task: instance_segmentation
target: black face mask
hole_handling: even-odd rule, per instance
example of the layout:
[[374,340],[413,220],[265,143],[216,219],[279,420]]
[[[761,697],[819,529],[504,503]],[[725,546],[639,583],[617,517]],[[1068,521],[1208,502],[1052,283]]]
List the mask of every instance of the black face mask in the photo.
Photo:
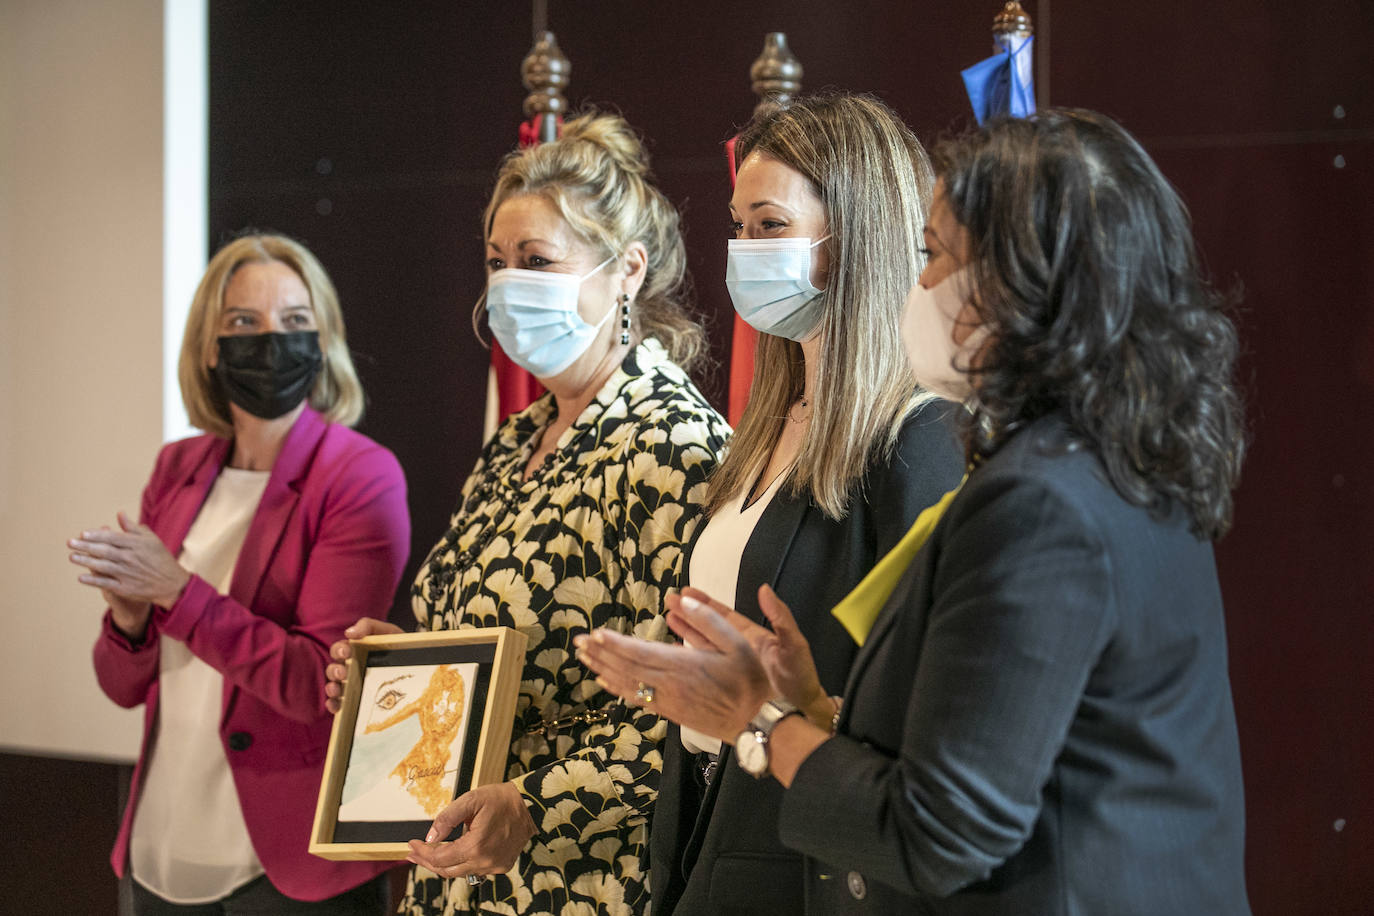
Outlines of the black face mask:
[[270,420],[285,415],[302,402],[310,392],[323,362],[318,331],[294,331],[290,332],[218,337],[218,361],[213,371],[224,393],[230,401],[254,416]]

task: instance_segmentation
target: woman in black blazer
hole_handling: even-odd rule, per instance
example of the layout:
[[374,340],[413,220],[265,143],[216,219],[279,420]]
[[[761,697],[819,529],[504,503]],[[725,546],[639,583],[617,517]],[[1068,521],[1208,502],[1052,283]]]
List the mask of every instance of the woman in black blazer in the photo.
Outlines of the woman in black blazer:
[[[1210,542],[1227,530],[1243,447],[1242,412],[1231,378],[1238,342],[1219,298],[1201,282],[1186,209],[1142,148],[1113,121],[1085,111],[1048,111],[1030,120],[998,121],[942,150],[939,186],[926,233],[929,264],[908,297],[901,328],[915,379],[971,408],[964,442],[973,470],[923,544],[907,538],[836,611],[868,625],[834,736],[797,715],[770,716],[760,758],[785,790],[779,830],[784,843],[806,855],[805,913],[1039,914],[1249,914],[1243,871],[1243,799],[1220,594]],[[671,602],[670,624],[700,649],[652,645],[598,631],[582,641],[582,657],[616,693],[652,683],[659,713],[723,738],[739,731],[780,685],[801,681],[810,663],[787,608],[765,591],[760,601],[771,632],[697,593]]]
[[[727,282],[738,311],[761,332],[750,400],[725,459],[712,480],[709,516],[682,566],[684,583],[725,593],[752,620],[764,622],[756,601],[760,585],[773,585],[795,607],[798,624],[814,648],[817,675],[803,705],[828,730],[857,645],[829,611],[900,538],[920,512],[958,484],[964,466],[948,418],[961,409],[916,389],[907,373],[900,341],[890,330],[898,319],[901,297],[920,272],[921,231],[933,179],[925,152],[895,114],[874,100],[851,95],[805,98],[750,125],[736,143],[740,166],[731,207],[737,238],[730,243]],[[759,780],[737,767],[730,747],[673,727],[665,743],[663,776],[650,830],[653,913],[795,913],[801,906],[803,858],[780,844],[777,822],[782,790],[773,780]]]
[[[920,513],[958,483],[960,465],[948,415],[955,407],[941,400],[921,406],[905,422],[890,460],[870,468],[846,517],[832,520],[805,494],[780,494],[767,506],[740,560],[738,611],[754,622],[765,622],[756,597],[760,585],[770,585],[792,608],[799,628],[811,645],[819,683],[839,694],[859,647],[830,611],[899,540]],[[663,774],[649,835],[654,913],[793,914],[801,911],[803,857],[781,844],[778,825],[783,789],[772,779],[757,779],[735,765],[731,746],[723,746],[716,760],[707,762],[687,751],[674,724],[666,742]],[[831,726],[832,708],[823,726]]]

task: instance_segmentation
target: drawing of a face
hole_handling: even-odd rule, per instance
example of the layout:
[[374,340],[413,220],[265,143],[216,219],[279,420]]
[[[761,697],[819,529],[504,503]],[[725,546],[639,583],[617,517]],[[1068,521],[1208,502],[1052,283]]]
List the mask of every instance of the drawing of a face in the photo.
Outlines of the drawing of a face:
[[410,700],[415,678],[410,674],[405,674],[381,682],[374,693],[367,720],[369,727],[373,722],[383,720],[388,713],[399,705],[403,705]]
[[347,806],[370,791],[389,774],[422,737],[422,727],[417,717],[410,717],[383,730],[370,728],[387,718],[393,710],[409,702],[418,678],[409,673],[386,679],[365,693],[359,713],[358,725],[350,752],[348,766],[340,801],[341,806]]

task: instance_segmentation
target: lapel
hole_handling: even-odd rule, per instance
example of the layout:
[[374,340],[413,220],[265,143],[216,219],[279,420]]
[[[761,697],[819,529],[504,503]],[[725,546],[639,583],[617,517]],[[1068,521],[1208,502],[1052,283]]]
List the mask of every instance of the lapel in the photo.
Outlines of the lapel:
[[[806,494],[793,496],[784,488],[779,490],[760,516],[739,560],[739,576],[735,581],[735,610],[757,623],[768,625],[758,605],[758,592],[742,594],[738,582],[767,582],[776,591],[787,557],[811,506],[811,498]],[[716,765],[716,774],[705,789],[688,841],[688,848],[701,845],[725,776],[724,770],[731,766],[734,755],[729,742],[722,742]],[[686,585],[688,572],[691,568],[691,550],[698,546],[695,537],[683,560],[682,582]],[[697,766],[697,754],[685,754],[686,766]],[[704,521],[697,529],[697,537],[706,526]]]
[[758,623],[767,625],[758,603],[757,590],[749,594],[739,594],[738,582],[747,581],[767,583],[776,591],[789,553],[810,508],[811,501],[808,493],[790,495],[785,484],[781,484],[778,491],[760,517],[742,553],[737,581],[736,610]]
[[[742,553],[737,581],[766,582],[776,590],[790,550],[811,507],[810,494],[792,495],[783,487],[774,497],[760,517]],[[704,791],[689,841],[689,847],[702,844],[727,769],[733,766],[732,747],[723,741],[714,777]],[[758,603],[757,593],[739,595],[737,584],[736,610],[758,623],[767,626]],[[696,766],[696,755],[688,755],[687,766]],[[684,565],[684,581],[689,567]]]
[[[855,658],[846,683],[845,696],[851,695],[869,662],[897,620],[904,616],[919,615],[923,617],[927,613],[928,607],[916,605],[916,599],[927,591],[922,587],[933,561],[934,551],[939,548],[935,540],[939,534],[939,529],[919,551],[893,590]],[[850,711],[850,703],[844,703],[842,718]]]
[[327,422],[307,405],[290,431],[274,464],[266,487],[239,554],[230,588],[230,595],[246,607],[252,607],[264,575],[276,553],[287,523],[300,497],[300,486],[310,470],[317,447],[327,428]]
[[230,440],[213,436],[206,436],[202,454],[195,462],[190,475],[175,489],[170,491],[156,520],[148,520],[148,524],[163,536],[164,543],[173,557],[179,557],[186,535],[202,507],[212,486],[227,458],[231,444]]

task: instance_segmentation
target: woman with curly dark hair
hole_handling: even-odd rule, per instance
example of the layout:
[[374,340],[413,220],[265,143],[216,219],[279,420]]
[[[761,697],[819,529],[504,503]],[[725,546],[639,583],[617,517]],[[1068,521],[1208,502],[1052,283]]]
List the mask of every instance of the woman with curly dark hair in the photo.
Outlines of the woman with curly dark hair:
[[1114,121],[1085,111],[1049,111],[1029,121],[1001,121],[938,151],[936,200],[925,231],[929,263],[907,300],[901,331],[914,375],[925,388],[967,404],[968,481],[926,517],[833,612],[863,637],[833,735],[768,698],[809,677],[810,657],[787,608],[769,592],[760,598],[773,629],[758,627],[699,592],[671,600],[670,625],[700,649],[650,645],[599,631],[581,640],[581,654],[611,691],[632,695],[638,682],[652,684],[658,713],[751,751],[786,789],[780,825],[782,840],[807,856],[807,911],[954,914],[1248,914],[1243,868],[1243,804],[1237,736],[1227,673],[1223,610],[1210,541],[1225,533],[1244,445],[1242,409],[1231,381],[1238,342],[1221,300],[1200,278],[1187,210],[1142,148]]

